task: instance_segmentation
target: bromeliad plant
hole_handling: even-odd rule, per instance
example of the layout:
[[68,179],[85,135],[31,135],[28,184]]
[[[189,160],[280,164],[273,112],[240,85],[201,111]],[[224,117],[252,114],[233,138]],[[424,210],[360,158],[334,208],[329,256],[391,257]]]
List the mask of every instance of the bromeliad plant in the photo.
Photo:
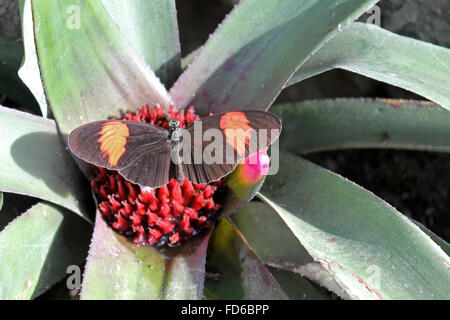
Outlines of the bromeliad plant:
[[[305,1],[293,0],[245,0],[238,4],[201,49],[181,61],[175,7],[173,0],[93,1],[24,1],[22,10],[25,56],[19,75],[37,99],[42,117],[1,106],[0,187],[6,197],[0,216],[0,299],[36,298],[69,274],[66,285],[78,285],[79,268],[84,266],[81,299],[330,299],[330,291],[345,299],[450,299],[450,248],[448,243],[409,219],[371,193],[341,177],[302,159],[297,155],[315,151],[348,148],[396,148],[450,152],[450,118],[450,50],[391,33],[375,26],[351,22],[378,1],[374,0]],[[348,70],[415,92],[431,101],[351,99],[321,100],[273,106],[271,110],[283,119],[279,173],[268,177],[259,193],[267,168],[267,154],[258,153],[256,164],[243,163],[232,173],[213,186],[171,182],[156,190],[142,189],[128,182],[115,172],[92,168],[79,162],[77,167],[65,145],[68,133],[83,123],[114,117],[165,125],[160,115],[163,109],[187,123],[205,115],[243,109],[268,110],[282,89],[335,67]],[[20,57],[12,54],[15,44],[1,44],[0,91],[29,110],[35,105],[15,74]],[[163,236],[173,243],[184,242],[174,250],[161,250],[150,246]],[[13,218],[18,209],[27,205],[29,197],[11,195],[20,194],[41,199],[24,213]],[[89,178],[96,204],[82,172]],[[212,229],[214,218],[223,217]],[[247,203],[257,193],[258,200]],[[148,99],[159,105],[148,105]]]

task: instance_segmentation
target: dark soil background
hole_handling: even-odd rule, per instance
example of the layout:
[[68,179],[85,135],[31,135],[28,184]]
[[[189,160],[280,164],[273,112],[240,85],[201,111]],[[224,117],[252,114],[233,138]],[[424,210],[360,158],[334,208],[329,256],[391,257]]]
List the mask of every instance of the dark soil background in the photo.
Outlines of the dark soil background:
[[[447,241],[450,241],[450,190],[448,181],[450,181],[450,155],[424,152],[385,150],[350,150],[346,151],[324,152],[304,156],[308,159],[350,179],[384,199],[403,213],[425,225]],[[446,0],[383,0],[378,3],[381,10],[381,26],[391,31],[450,48],[450,2]],[[309,79],[282,92],[276,102],[300,101],[308,99],[347,97],[376,97],[414,99],[423,99],[411,93],[346,71],[334,70]],[[183,57],[204,43],[217,26],[231,10],[236,0],[176,0]],[[0,40],[16,40],[20,38],[20,22],[16,0],[0,0]],[[361,20],[368,20],[363,16]]]
[[[390,150],[355,150],[324,152],[306,155],[304,157],[353,181],[374,193],[395,207],[404,214],[422,223],[444,239],[450,242],[450,155],[425,152]],[[396,33],[422,40],[450,48],[450,2],[446,0],[384,0],[379,3],[381,11],[381,26]],[[298,101],[310,99],[345,97],[377,97],[411,99],[424,99],[414,94],[346,71],[334,70],[309,79],[282,92],[276,103]],[[235,1],[231,0],[177,0],[182,57],[186,55],[203,44],[216,27],[231,10]],[[359,19],[365,21],[366,17]]]

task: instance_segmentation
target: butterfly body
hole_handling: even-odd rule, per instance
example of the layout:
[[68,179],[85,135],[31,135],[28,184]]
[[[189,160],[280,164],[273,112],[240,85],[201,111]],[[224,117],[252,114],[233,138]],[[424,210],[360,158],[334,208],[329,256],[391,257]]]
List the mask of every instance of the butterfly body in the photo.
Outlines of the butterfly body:
[[180,142],[182,135],[182,130],[180,127],[180,121],[173,119],[169,119],[169,135],[171,142],[171,146],[173,151],[172,153],[174,156],[173,163],[175,167],[175,177],[180,184],[182,184],[184,180],[184,174],[182,170],[181,162],[181,158],[178,150],[181,146]]
[[96,121],[85,124],[75,129],[70,133],[68,141],[70,150],[79,158],[97,166],[112,170],[116,170],[126,179],[141,186],[158,187],[167,184],[173,177],[182,182],[186,178],[194,183],[207,183],[217,180],[231,172],[237,166],[238,162],[254,153],[266,148],[278,138],[281,130],[281,122],[278,117],[268,112],[260,111],[233,111],[206,117],[183,129],[177,120],[169,119],[169,130],[147,123],[123,120],[114,120]]

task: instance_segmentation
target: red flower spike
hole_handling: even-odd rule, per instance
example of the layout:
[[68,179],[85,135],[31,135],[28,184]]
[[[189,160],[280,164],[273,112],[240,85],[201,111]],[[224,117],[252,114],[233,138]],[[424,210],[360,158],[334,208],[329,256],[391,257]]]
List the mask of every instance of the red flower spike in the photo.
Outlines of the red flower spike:
[[204,197],[202,193],[198,193],[193,200],[191,204],[191,206],[193,209],[197,211],[203,208],[204,206],[205,201]]
[[127,193],[123,185],[122,181],[119,180],[117,183],[118,191],[117,193],[120,200],[125,200],[126,198]]
[[110,218],[112,217],[112,209],[110,204],[109,203],[109,202],[104,201],[99,204],[99,208],[101,212],[105,217]]
[[176,226],[167,220],[165,220],[161,219],[156,222],[156,224],[161,230],[164,234],[168,234],[168,233],[172,232],[175,227]]
[[171,195],[173,199],[176,199],[176,201],[182,201],[183,199],[181,189],[181,187],[178,181],[174,180],[172,180],[169,184],[169,185],[171,189]]
[[149,239],[148,240],[150,244],[151,244],[157,241],[162,235],[162,233],[155,228],[148,228]]
[[185,213],[183,214],[191,219],[197,219],[198,217],[198,212],[192,208],[186,208],[183,213]]
[[182,186],[182,192],[184,200],[184,205],[186,205],[190,204],[194,195],[195,191],[194,187],[192,183],[186,179],[185,179]]
[[213,209],[215,205],[214,201],[211,199],[209,200],[205,203],[205,208],[209,210]]
[[146,214],[147,209],[144,204],[143,204],[138,201],[136,201],[136,210],[135,212],[140,215],[142,216]]
[[[210,184],[194,184],[186,179],[181,184],[173,178],[167,185],[155,189],[142,188],[127,181],[117,172],[95,167],[95,172],[91,180],[91,186],[99,202],[99,209],[107,223],[117,232],[127,237],[138,245],[169,246],[176,246],[203,230],[211,227],[216,213],[221,207],[216,201],[223,189],[221,180]],[[137,113],[126,113],[122,118],[126,120],[146,122],[168,129],[168,122],[164,110],[158,106],[143,106]],[[176,112],[171,106],[168,112],[172,118],[179,120],[181,128],[191,124],[199,118],[191,107],[184,111]]]
[[155,226],[159,219],[160,219],[158,215],[150,211],[149,210],[147,214],[148,220],[148,225],[151,226]]
[[203,191],[206,187],[206,185],[204,184],[193,184],[195,190],[198,191]]
[[130,215],[133,211],[133,206],[131,205],[126,201],[122,201],[122,203],[124,210],[126,216],[130,216]]
[[112,206],[113,211],[118,211],[121,207],[121,203],[116,200],[113,196],[109,195],[108,194],[108,198]]
[[172,210],[175,217],[177,217],[181,216],[183,212],[185,207],[183,205],[176,201],[173,201],[172,204]]
[[116,179],[112,176],[108,176],[110,184],[109,185],[111,190],[109,190],[113,193],[115,193],[117,190],[117,186]]
[[158,199],[155,195],[153,190],[151,191],[144,191],[146,190],[140,192],[142,193],[138,195],[138,199],[143,203],[147,205],[149,210],[153,211],[153,212],[158,210],[160,203]]
[[160,217],[170,219],[172,216],[171,208],[169,204],[168,205],[167,200],[161,203],[159,213],[158,213]]
[[154,196],[152,192],[144,189],[142,189],[140,194],[138,195],[138,199],[143,203],[147,205],[149,205],[152,201]]
[[127,220],[124,218],[123,218],[121,214],[117,214],[116,217],[117,221],[113,223],[113,228],[114,228],[121,232],[125,232],[129,228],[129,224]]
[[108,191],[107,191],[105,186],[101,186],[99,192],[100,197],[103,201],[104,200],[108,199]]
[[129,202],[131,198],[131,200],[135,200],[137,197],[137,193],[135,189],[130,182],[127,181],[126,184],[129,192],[128,195]]
[[141,226],[135,227],[133,227],[133,230],[136,234],[133,239],[134,242],[139,245],[143,245],[147,244],[147,238],[146,233],[144,227],[140,225]]
[[190,227],[190,220],[188,216],[184,216],[180,222],[180,224],[181,230],[188,234],[191,234],[193,232],[193,228]]
[[209,198],[213,195],[215,191],[215,187],[211,185],[207,185],[204,191],[203,195],[205,199]]
[[172,245],[178,243],[180,240],[180,235],[178,232],[173,234],[169,237],[169,241],[171,245],[172,243]]
[[158,193],[158,199],[162,202],[166,202],[169,197],[170,193],[167,185],[163,185],[165,186],[160,187]]
[[143,219],[142,215],[138,214],[136,212],[132,214],[131,217],[132,222],[133,226],[141,225]]

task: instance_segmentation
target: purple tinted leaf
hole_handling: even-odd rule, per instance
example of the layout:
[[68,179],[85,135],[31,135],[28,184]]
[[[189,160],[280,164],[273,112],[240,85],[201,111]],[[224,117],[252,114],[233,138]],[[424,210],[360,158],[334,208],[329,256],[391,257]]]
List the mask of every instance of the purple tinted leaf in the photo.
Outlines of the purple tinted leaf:
[[201,115],[239,109],[267,109],[277,96],[294,72],[319,48],[353,20],[378,1],[376,0],[339,0],[332,3],[321,0],[300,1],[296,0],[273,0],[269,1],[253,0],[241,1],[207,42],[194,61],[182,75],[170,91],[176,107],[183,108],[193,104]]

